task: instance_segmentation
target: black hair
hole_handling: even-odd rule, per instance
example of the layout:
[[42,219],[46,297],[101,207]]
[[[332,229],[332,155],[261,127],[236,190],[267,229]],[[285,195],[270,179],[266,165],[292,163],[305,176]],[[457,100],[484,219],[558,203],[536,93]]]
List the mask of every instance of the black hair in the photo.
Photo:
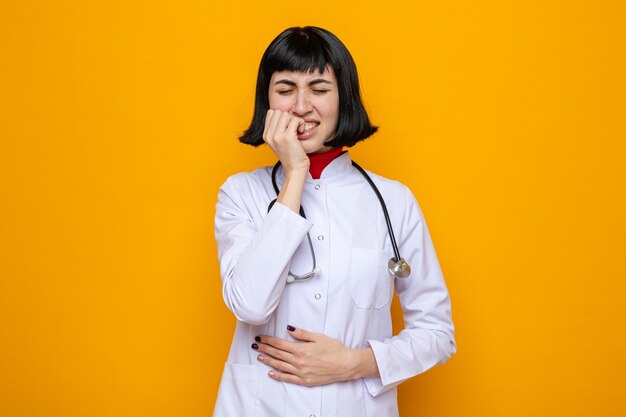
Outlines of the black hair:
[[321,74],[329,64],[335,72],[339,95],[339,112],[337,125],[334,137],[324,145],[332,147],[351,146],[375,133],[378,128],[372,125],[360,97],[359,81],[356,66],[350,53],[343,43],[332,33],[319,27],[308,26],[288,28],[276,37],[265,51],[260,63],[257,79],[254,114],[249,127],[239,139],[243,143],[255,146],[263,144],[264,121],[269,107],[269,85],[272,74],[277,71],[313,72],[317,69]]

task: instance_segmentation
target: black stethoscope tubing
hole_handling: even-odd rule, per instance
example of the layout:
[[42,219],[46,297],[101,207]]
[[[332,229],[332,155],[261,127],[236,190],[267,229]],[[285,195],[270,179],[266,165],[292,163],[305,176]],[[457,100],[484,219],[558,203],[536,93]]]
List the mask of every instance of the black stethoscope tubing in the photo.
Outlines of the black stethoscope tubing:
[[355,161],[352,161],[352,164],[365,178],[377,196],[382,208],[385,218],[394,254],[394,261],[396,262],[400,260],[401,258],[397,244],[388,212],[385,202],[379,190],[374,183],[370,176],[366,173],[364,169],[358,165]]
[[[371,178],[361,166],[354,161],[352,161],[352,165],[358,170],[367,181],[375,193],[382,207],[394,254],[394,261],[398,262],[401,258],[397,244],[388,212],[385,202],[379,190],[376,186]],[[276,175],[281,163],[279,160],[273,167],[271,175],[273,188],[278,196],[280,190],[276,181]],[[303,207],[300,205],[299,213],[304,219],[306,216]],[[276,198],[269,203],[268,211],[270,210],[277,200]],[[314,265],[315,263],[315,257],[314,259]]]

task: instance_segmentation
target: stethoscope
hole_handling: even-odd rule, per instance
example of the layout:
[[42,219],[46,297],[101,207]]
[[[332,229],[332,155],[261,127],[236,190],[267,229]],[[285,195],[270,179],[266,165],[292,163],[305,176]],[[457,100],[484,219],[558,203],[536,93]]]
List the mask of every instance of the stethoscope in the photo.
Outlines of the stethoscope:
[[[394,255],[388,262],[388,269],[391,274],[397,278],[407,278],[410,274],[411,270],[409,264],[400,255],[386,205],[380,192],[368,174],[356,162],[352,161],[352,165],[363,175],[375,193],[381,205],[385,218],[389,235],[393,249]],[[289,270],[286,283],[291,283],[299,281],[304,281],[310,279],[321,271],[316,264],[316,259],[310,235],[311,234],[307,233],[307,238],[311,254],[313,268],[310,272],[300,275],[294,274]],[[279,160],[273,167],[271,176],[273,188],[278,196],[280,190],[276,181],[276,176],[278,169],[282,164]],[[273,199],[268,206],[268,213],[277,200]],[[300,205],[299,213],[305,219],[306,217],[304,210]]]

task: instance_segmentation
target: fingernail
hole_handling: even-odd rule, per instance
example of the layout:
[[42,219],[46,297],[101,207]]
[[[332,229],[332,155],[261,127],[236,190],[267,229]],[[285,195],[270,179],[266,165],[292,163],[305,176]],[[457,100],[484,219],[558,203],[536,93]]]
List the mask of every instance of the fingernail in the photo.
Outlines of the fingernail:
[[269,376],[274,377],[275,375],[273,371],[269,371],[268,374]]
[[252,349],[256,350],[258,349],[258,345],[255,343],[254,342],[251,346]]
[[261,355],[260,354],[257,358],[259,361],[263,361],[264,359],[265,358]]
[[294,326],[288,325],[287,326],[288,331],[292,332],[296,330],[296,328]]
[[255,341],[260,342],[261,340],[262,339],[258,336],[256,336],[255,339]]

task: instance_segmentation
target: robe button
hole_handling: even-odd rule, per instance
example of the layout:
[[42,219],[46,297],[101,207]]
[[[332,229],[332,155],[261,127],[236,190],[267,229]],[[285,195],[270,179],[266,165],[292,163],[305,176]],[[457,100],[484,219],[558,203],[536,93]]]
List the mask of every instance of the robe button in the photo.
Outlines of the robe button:
[[320,189],[320,185],[318,184],[316,184],[314,188],[316,189],[314,190],[319,190]]
[[317,300],[321,299],[321,295],[320,293],[316,293],[314,296],[315,299]]
[[318,240],[322,241],[323,239],[324,241],[324,236],[323,235],[319,235],[318,238]]

